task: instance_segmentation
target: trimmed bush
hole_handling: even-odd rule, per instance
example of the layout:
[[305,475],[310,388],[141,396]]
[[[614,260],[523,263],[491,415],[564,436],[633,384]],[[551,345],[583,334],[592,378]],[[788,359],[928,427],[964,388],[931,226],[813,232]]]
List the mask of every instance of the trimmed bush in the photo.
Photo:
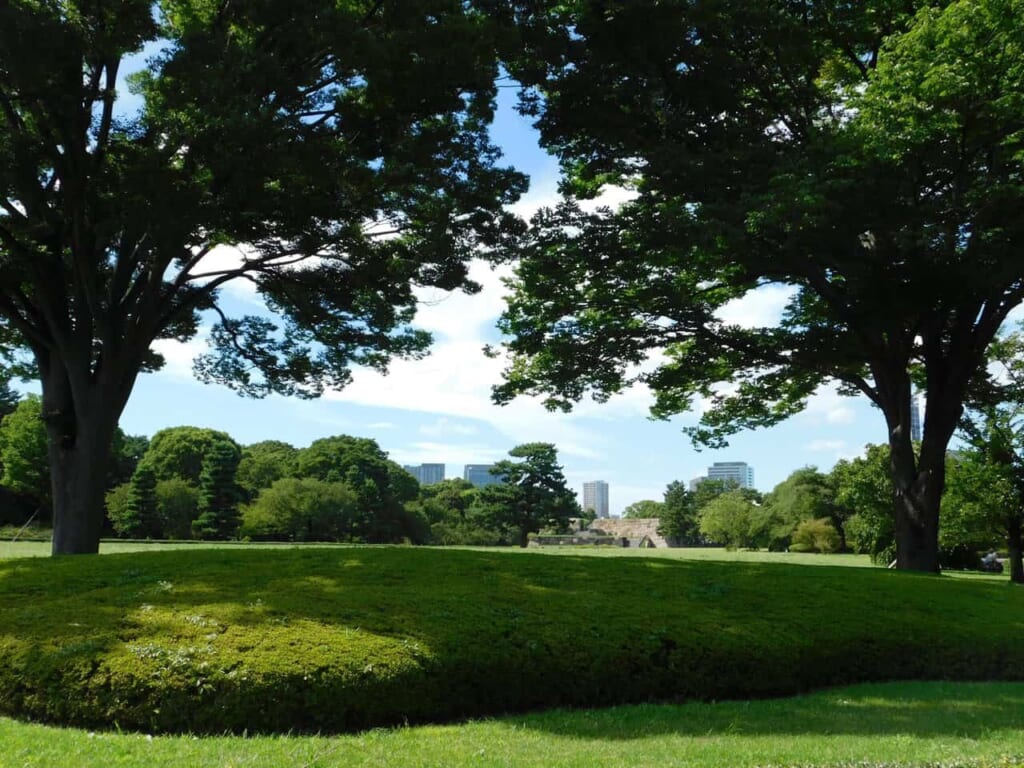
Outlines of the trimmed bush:
[[355,492],[344,483],[334,483],[308,478],[301,479],[286,478],[275,481],[270,487],[261,491],[255,502],[244,509],[241,534],[254,540],[345,541],[352,539],[356,523],[358,501]]
[[0,709],[5,714],[66,724],[162,731],[341,731],[394,723],[444,720],[544,707],[595,706],[647,700],[749,698],[792,693],[834,684],[899,679],[1024,680],[1024,592],[1001,583],[866,569],[522,553],[338,547],[332,548],[168,551],[94,557],[0,560]]
[[793,533],[791,547],[792,551],[803,552],[832,553],[839,551],[841,542],[838,533],[829,518],[808,519],[799,523]]

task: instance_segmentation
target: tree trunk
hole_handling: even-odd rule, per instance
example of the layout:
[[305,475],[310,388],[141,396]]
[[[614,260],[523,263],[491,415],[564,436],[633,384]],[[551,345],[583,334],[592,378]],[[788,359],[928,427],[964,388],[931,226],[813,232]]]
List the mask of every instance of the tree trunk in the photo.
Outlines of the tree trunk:
[[903,570],[912,570],[938,573],[940,571],[938,545],[938,532],[939,504],[930,499],[931,494],[926,492],[919,496],[904,494],[896,499],[895,533],[897,553],[896,558],[896,568]]
[[1020,516],[1015,516],[1008,522],[1007,531],[1007,539],[1010,570],[1010,581],[1017,583],[1024,583],[1024,547],[1022,547],[1022,521]]
[[[53,524],[52,554],[97,554],[103,523],[104,497],[112,434],[117,420],[113,417],[109,430],[97,425],[97,431],[77,440],[70,446],[62,445],[60,438],[50,440],[50,463],[54,513]],[[104,440],[101,432],[111,435]]]
[[903,570],[912,570],[938,573],[940,569],[938,539],[940,505],[945,483],[945,467],[946,451],[962,409],[959,403],[932,391],[927,394],[924,434],[918,457],[915,452],[910,432],[911,391],[909,378],[904,375],[886,415],[889,428],[889,441],[894,492],[894,522],[896,545],[896,568]]
[[43,416],[48,434],[53,510],[52,554],[94,554],[98,552],[104,517],[104,495],[112,442],[119,418],[136,377],[137,369],[122,375],[108,369],[95,374],[91,370],[79,375],[74,387],[65,366],[58,362],[46,361],[47,365],[40,365],[43,394]]

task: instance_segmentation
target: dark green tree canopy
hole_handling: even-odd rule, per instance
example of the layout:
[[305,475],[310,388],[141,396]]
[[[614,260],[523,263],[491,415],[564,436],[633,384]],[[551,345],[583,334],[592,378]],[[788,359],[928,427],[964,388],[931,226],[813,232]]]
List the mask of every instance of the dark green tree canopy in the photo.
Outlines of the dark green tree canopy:
[[267,440],[243,447],[236,479],[239,485],[251,499],[263,489],[269,488],[278,479],[293,476],[298,452],[291,444],[275,440]]
[[[392,355],[420,356],[430,335],[411,328],[417,286],[474,290],[464,263],[473,255],[486,255],[519,230],[515,218],[502,209],[526,188],[523,176],[497,165],[499,154],[489,140],[501,30],[475,3],[441,0],[388,3],[365,0],[212,3],[205,0],[124,0],[110,4],[73,0],[15,0],[0,5],[0,349],[15,353],[12,363],[23,371],[26,351],[42,383],[54,474],[55,552],[95,552],[101,520],[102,488],[89,461],[105,462],[113,430],[140,371],[160,366],[153,341],[193,337],[202,312],[212,313],[211,350],[196,362],[198,376],[256,396],[279,393],[309,396],[347,384],[353,364],[384,370]],[[271,314],[231,316],[218,291],[233,280],[254,285]],[[144,49],[150,58],[127,79],[139,109],[119,103],[118,79]],[[239,246],[238,255],[216,251],[221,246]]]
[[501,478],[502,482],[484,487],[480,492],[477,506],[481,516],[491,528],[508,531],[508,538],[523,547],[527,546],[529,534],[537,532],[543,527],[565,530],[571,517],[580,517],[582,511],[574,493],[568,489],[554,444],[537,442],[518,445],[509,451],[510,458],[496,463],[490,473]]
[[691,546],[703,543],[699,528],[697,495],[688,490],[686,484],[680,481],[672,481],[666,488],[659,520],[658,533],[677,545]]
[[355,492],[358,502],[358,515],[353,525],[354,535],[370,542],[393,542],[408,538],[415,538],[409,528],[413,523],[406,511],[404,504],[417,498],[420,486],[415,478],[390,459],[373,439],[340,435],[314,441],[310,446],[299,451],[296,458],[295,471],[297,477],[317,479],[326,482],[342,482]]
[[47,442],[42,416],[42,402],[37,395],[29,395],[20,401],[14,410],[5,416],[0,424],[0,462],[2,469],[0,483],[16,492],[30,496],[38,503],[46,507],[50,497],[50,477],[48,467]]
[[622,516],[626,518],[659,518],[664,510],[664,503],[654,500],[645,499],[634,502],[626,507],[623,511]]
[[177,477],[198,487],[205,458],[220,444],[226,444],[235,456],[234,461],[237,464],[241,455],[241,449],[231,436],[222,431],[190,426],[181,426],[162,429],[153,436],[140,462],[152,470],[158,481]]
[[[863,394],[882,409],[891,445],[902,567],[937,569],[937,526],[945,449],[959,419],[968,385],[1006,314],[1024,298],[1024,107],[1024,12],[1014,0],[891,3],[886,0],[862,2],[639,2],[619,4],[578,0],[566,3],[523,3],[527,50],[512,69],[525,84],[524,109],[535,117],[545,145],[560,156],[570,197],[592,197],[609,184],[634,190],[636,197],[618,210],[583,211],[574,199],[535,216],[502,323],[513,358],[497,400],[525,393],[545,395],[552,407],[568,407],[588,392],[602,400],[634,381],[648,384],[656,395],[655,415],[665,417],[688,410],[698,395],[712,403],[691,435],[713,446],[740,429],[774,424],[800,410],[819,385],[837,382],[843,392]],[[778,325],[753,328],[727,323],[721,312],[726,305],[766,285],[782,286],[791,296]],[[927,394],[923,448],[916,456],[910,440],[911,371],[919,365]]]

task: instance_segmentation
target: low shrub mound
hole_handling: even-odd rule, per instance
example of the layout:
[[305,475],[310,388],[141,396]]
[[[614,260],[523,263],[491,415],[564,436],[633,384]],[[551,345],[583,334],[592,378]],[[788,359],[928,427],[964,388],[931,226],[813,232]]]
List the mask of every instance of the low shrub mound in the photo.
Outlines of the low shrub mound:
[[375,548],[174,551],[70,558],[0,560],[0,712],[55,723],[168,732],[341,731],[394,723],[442,720],[543,707],[604,705],[649,700],[748,698],[787,694],[832,684],[899,679],[1024,680],[1024,591],[1003,584],[865,569],[487,552]]

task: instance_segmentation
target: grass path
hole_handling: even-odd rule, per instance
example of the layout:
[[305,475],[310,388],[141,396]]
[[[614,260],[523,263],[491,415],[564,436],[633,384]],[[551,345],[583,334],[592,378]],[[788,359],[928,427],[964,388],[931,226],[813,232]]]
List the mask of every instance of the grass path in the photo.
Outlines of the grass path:
[[703,766],[848,765],[943,765],[1024,766],[1024,684],[892,683],[846,687],[800,697],[764,701],[625,706],[597,710],[557,711],[451,725],[377,730],[339,737],[151,737],[135,734],[94,733],[0,720],[0,765],[36,768],[73,764],[82,768],[182,768],[216,766],[239,768],[276,768],[280,766],[315,768],[415,766],[543,766],[553,768]]

